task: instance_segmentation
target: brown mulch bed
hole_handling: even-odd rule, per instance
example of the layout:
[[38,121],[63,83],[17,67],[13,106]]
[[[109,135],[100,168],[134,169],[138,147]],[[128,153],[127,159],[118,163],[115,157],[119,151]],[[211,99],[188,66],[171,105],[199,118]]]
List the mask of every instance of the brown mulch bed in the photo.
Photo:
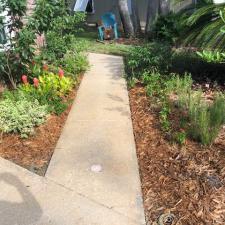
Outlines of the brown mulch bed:
[[[71,102],[67,110],[63,112],[60,116],[54,115],[50,115],[47,120],[47,122],[40,126],[35,129],[35,134],[27,139],[22,139],[19,135],[11,134],[4,134],[0,139],[0,156],[17,164],[42,176],[44,176],[58,140],[60,136],[68,115],[72,106],[72,102],[75,98],[78,88],[79,84],[69,95],[67,99]],[[81,75],[80,82],[82,78]]]
[[151,107],[150,99],[146,97],[145,89],[140,85],[129,91],[133,123],[141,176],[145,210],[148,224],[159,225],[159,218],[168,213],[173,214],[175,219],[172,221],[161,225],[220,225],[225,224],[225,132],[224,128],[215,142],[211,147],[203,147],[199,144],[188,140],[185,146],[180,146],[168,142],[164,137],[160,127],[157,113]]

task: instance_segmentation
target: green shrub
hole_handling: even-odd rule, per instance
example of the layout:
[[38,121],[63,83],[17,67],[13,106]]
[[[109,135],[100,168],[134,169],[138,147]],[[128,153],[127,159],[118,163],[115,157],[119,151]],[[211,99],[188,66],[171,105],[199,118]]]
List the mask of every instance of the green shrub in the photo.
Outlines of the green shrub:
[[52,61],[59,58],[62,58],[63,56],[71,46],[72,38],[73,40],[73,35],[70,35],[68,34],[62,37],[61,37],[54,31],[48,31],[46,35],[46,44],[47,42],[46,49],[43,50],[46,51],[47,57]]
[[47,29],[55,32],[61,37],[67,34],[73,34],[75,35],[83,31],[83,27],[86,17],[85,13],[77,12],[75,14],[71,15],[66,14],[66,15],[53,18],[53,19],[50,24],[50,27]]
[[80,39],[74,38],[72,43],[71,44],[71,51],[78,53],[83,52],[87,50],[88,50],[89,44],[87,40]]
[[6,82],[9,83],[15,89],[18,81],[21,75],[26,71],[26,67],[28,63],[33,59],[34,53],[35,33],[30,29],[26,25],[25,27],[23,19],[26,13],[26,0],[19,0],[21,1],[13,0],[0,0],[0,15],[4,14],[5,11],[7,11],[8,22],[2,19],[2,16],[0,16],[0,29],[4,28],[8,31],[4,41],[1,46],[4,50],[0,55],[4,55],[0,59],[4,63],[0,62],[0,71],[6,79]]
[[87,57],[84,53],[80,52],[76,52],[78,53],[72,51],[68,51],[64,56],[60,62],[63,67],[66,68],[66,72],[70,73],[71,75],[75,77],[81,73],[86,71],[89,65],[88,62]]
[[171,65],[171,58],[172,54],[171,49],[169,46],[161,44],[155,42],[142,46],[137,46],[132,48],[129,53],[127,59],[127,65],[129,68],[132,77],[133,76],[139,78],[142,76],[143,72],[148,71],[157,70],[161,72],[167,72],[169,69]]
[[173,13],[169,13],[169,14],[165,16],[161,15],[158,17],[156,21],[153,25],[152,32],[152,37],[158,40],[170,43],[171,44],[176,44],[180,36],[182,31],[184,30],[184,26],[182,22],[185,17],[185,14],[182,15]]
[[149,97],[150,96],[155,96],[159,95],[159,94],[162,89],[162,79],[161,74],[157,71],[153,71],[151,72],[144,72],[142,78],[143,82],[146,86],[146,91]]
[[171,110],[169,104],[166,102],[162,102],[162,107],[159,113],[160,123],[163,131],[166,132],[171,132],[171,123],[169,119],[169,117]]
[[36,3],[35,9],[31,18],[30,17],[30,22],[29,26],[38,33],[40,34],[42,33],[46,33],[49,29],[54,19],[55,18],[59,17],[63,17],[67,15],[66,7],[65,5],[65,1],[63,0],[38,0],[34,3]]
[[62,113],[67,109],[68,105],[69,104],[62,99],[64,98],[57,95],[56,95],[55,91],[50,88],[46,88],[41,90],[39,89],[37,89],[32,86],[26,86],[26,88],[23,84],[23,86],[20,86],[16,95],[19,96],[15,98],[17,98],[22,95],[25,95],[26,97],[29,101],[33,101],[37,100],[40,104],[41,105],[46,105],[48,113],[56,113],[54,114],[59,115]]
[[28,137],[28,135],[32,134],[34,131],[34,127],[39,125],[43,123],[45,121],[47,114],[47,106],[45,105],[40,105],[38,101],[36,99],[32,102],[26,99],[27,98],[22,98],[16,102],[14,98],[7,98],[1,101],[0,102],[0,130],[3,132],[8,133],[12,132],[14,133],[18,133],[24,138]]

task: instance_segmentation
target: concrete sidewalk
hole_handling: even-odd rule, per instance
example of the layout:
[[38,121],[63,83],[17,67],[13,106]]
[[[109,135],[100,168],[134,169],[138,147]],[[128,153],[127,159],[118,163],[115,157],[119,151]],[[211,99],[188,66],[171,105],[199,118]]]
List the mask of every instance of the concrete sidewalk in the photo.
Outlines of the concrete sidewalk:
[[73,106],[51,161],[45,177],[40,177],[3,159],[0,159],[0,186],[1,190],[0,201],[0,225],[46,225],[50,224],[57,225],[144,225],[145,223],[137,161],[130,113],[129,102],[125,79],[123,77],[123,59],[120,57],[90,53],[89,58],[91,69],[85,75],[80,87],[76,101]]

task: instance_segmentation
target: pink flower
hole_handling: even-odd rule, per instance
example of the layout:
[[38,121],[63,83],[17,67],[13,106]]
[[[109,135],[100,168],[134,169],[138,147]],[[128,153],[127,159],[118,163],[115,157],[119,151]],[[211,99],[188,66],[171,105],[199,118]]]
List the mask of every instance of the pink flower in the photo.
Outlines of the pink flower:
[[34,87],[36,87],[36,89],[39,85],[39,80],[36,78],[33,79]]
[[48,65],[46,64],[43,65],[43,70],[46,71],[48,71]]
[[62,79],[63,75],[64,77],[64,72],[60,67],[58,74],[60,79]]
[[21,77],[23,84],[27,85],[25,84],[28,84],[28,80],[26,75],[22,75],[22,79]]

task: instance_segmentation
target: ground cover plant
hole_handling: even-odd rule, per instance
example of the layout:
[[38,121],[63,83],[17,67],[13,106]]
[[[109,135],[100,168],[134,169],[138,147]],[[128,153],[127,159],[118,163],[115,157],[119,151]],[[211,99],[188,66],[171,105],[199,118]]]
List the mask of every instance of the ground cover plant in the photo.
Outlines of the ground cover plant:
[[34,131],[34,127],[39,125],[45,122],[47,114],[47,106],[45,105],[40,105],[38,101],[36,99],[34,102],[28,101],[25,97],[24,99],[20,98],[20,100],[16,101],[10,98],[5,98],[4,100],[0,102],[0,122],[1,132],[8,133],[12,132],[19,133],[23,138],[28,137],[28,135],[31,135]]

